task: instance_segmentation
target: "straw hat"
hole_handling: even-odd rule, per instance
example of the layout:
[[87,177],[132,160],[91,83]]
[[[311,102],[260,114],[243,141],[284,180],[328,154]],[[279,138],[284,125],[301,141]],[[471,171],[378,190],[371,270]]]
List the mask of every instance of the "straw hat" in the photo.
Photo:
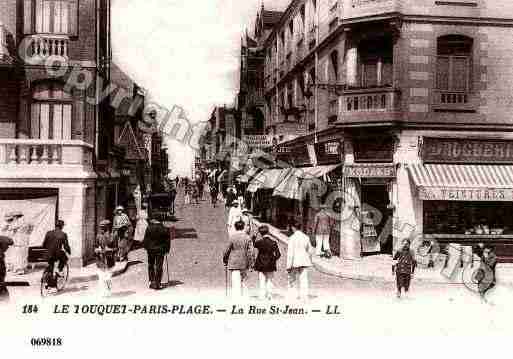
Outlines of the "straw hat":
[[124,209],[124,207],[122,206],[117,206],[115,210],[116,212],[121,210],[122,212]]
[[105,219],[101,221],[100,221],[99,225],[102,227],[104,227],[110,225],[111,222],[109,220]]

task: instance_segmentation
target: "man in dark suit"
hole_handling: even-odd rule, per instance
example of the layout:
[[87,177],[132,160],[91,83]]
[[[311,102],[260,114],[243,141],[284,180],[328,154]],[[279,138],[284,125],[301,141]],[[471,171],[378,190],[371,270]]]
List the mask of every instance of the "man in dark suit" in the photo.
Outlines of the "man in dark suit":
[[66,253],[70,256],[71,252],[66,232],[63,232],[64,222],[61,220],[57,220],[55,229],[46,233],[42,247],[47,250],[47,259],[49,266],[50,273],[53,273],[54,266],[55,262],[58,262],[58,271],[61,272],[63,271],[64,267],[68,260]]
[[157,218],[153,217],[150,222],[146,230],[143,242],[143,246],[146,250],[148,255],[148,266],[149,280],[150,284],[149,287],[156,290],[161,289],[161,283],[163,268],[164,257],[170,250],[170,234],[169,229],[164,226]]

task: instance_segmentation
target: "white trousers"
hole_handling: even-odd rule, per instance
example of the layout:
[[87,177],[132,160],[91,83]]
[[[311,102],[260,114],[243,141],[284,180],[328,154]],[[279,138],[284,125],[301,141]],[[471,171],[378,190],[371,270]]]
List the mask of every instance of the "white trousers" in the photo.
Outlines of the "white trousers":
[[247,270],[230,270],[231,274],[231,293],[232,297],[242,297],[247,288],[244,282],[246,278],[247,274]]
[[322,249],[327,252],[330,251],[329,236],[330,238],[329,234],[320,234],[315,236],[316,240],[316,255],[320,256],[322,253]]
[[98,283],[98,291],[100,295],[104,296],[108,296],[111,294],[112,288],[112,271],[109,269],[105,270],[101,269],[98,269],[97,273],[99,278]]
[[272,280],[274,276],[274,272],[259,272],[259,295],[260,299],[271,298],[272,294],[273,286]]
[[308,267],[302,267],[298,268],[293,268],[288,271],[288,289],[290,299],[296,298],[303,299],[308,299],[309,291],[308,271]]

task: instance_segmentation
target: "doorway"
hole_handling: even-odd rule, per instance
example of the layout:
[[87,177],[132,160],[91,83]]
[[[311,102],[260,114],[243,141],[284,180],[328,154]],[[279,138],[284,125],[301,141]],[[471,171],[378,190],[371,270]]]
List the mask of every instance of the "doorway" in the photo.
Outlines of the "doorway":
[[362,255],[385,254],[392,254],[392,234],[391,230],[392,218],[392,211],[388,208],[389,200],[388,184],[362,184],[361,190],[362,212],[371,212],[372,224],[373,222],[376,235],[376,239],[374,240],[380,242],[373,246],[373,241],[369,242],[368,248],[365,248],[365,238],[362,237]]

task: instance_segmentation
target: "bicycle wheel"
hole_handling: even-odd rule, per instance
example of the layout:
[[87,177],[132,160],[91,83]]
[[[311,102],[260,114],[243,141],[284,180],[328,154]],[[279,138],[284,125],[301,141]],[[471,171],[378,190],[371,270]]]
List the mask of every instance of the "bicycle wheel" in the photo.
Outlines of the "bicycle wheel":
[[52,288],[49,285],[50,280],[51,282],[51,273],[50,273],[46,270],[45,270],[41,278],[40,287],[40,293],[42,297],[46,297],[47,296],[52,292]]
[[57,284],[56,282],[57,290],[57,291],[61,291],[64,290],[68,280],[69,274],[69,268],[68,264],[66,264],[63,270],[63,276],[59,276],[57,279]]

